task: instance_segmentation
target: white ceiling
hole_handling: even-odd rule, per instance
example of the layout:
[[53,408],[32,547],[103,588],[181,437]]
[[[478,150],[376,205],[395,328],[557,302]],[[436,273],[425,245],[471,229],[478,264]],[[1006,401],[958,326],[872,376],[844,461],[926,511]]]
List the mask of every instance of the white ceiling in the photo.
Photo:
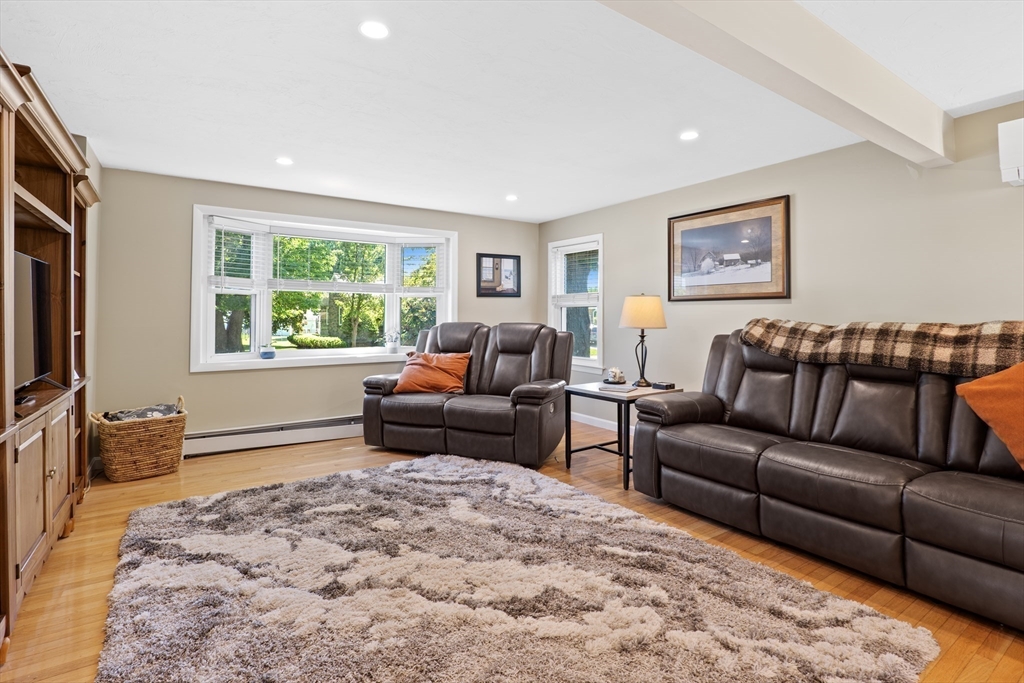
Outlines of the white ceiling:
[[[857,142],[860,138],[594,2],[16,2],[0,0],[0,43],[13,61],[30,64],[72,131],[87,136],[105,166],[531,221],[548,220]],[[801,4],[951,114],[960,115],[1024,98],[1024,2],[860,0],[847,2],[802,0]],[[357,33],[358,23],[371,18],[386,22],[393,32],[385,41],[370,41]],[[685,129],[700,130],[700,139],[686,144],[677,137]],[[295,165],[284,169],[273,162],[280,154],[295,158]]]
[[1024,3],[1020,0],[1001,1],[979,0],[797,0],[801,5],[955,118],[1024,99]]
[[[0,44],[14,62],[29,64],[72,131],[87,137],[104,166],[539,222],[854,143],[858,137],[594,2],[19,2],[0,2]],[[358,34],[357,25],[370,17],[387,23],[392,33],[385,41],[371,41]],[[680,142],[679,133],[690,128],[701,131],[698,141]],[[281,154],[295,159],[288,169],[273,162]]]

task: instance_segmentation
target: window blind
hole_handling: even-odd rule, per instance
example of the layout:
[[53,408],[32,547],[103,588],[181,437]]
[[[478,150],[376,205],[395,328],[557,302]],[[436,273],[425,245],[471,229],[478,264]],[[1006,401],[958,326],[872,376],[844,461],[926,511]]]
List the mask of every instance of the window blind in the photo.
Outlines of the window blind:
[[557,308],[598,306],[600,302],[599,284],[600,280],[600,257],[599,242],[591,241],[551,248],[551,261],[549,290],[551,294],[551,304]]
[[217,292],[247,292],[264,287],[267,280],[267,245],[266,234],[260,230],[263,226],[254,223],[209,216],[207,234],[207,275],[209,290]]
[[[417,295],[444,295],[448,281],[447,252],[443,241],[406,241],[386,238],[367,240],[365,235],[338,233],[326,234],[308,230],[295,230],[219,216],[210,216],[207,220],[207,280],[210,291],[239,293],[262,289],[285,291],[306,291]],[[433,277],[424,277],[430,270],[434,271]]]

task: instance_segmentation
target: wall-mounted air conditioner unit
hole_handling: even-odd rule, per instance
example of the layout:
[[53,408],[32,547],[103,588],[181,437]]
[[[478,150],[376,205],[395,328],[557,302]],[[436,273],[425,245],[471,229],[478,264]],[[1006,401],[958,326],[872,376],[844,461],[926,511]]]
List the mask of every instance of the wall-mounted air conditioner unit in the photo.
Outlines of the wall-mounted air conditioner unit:
[[1003,181],[1015,186],[1024,185],[1024,119],[1019,119],[998,124],[998,133],[1000,164]]

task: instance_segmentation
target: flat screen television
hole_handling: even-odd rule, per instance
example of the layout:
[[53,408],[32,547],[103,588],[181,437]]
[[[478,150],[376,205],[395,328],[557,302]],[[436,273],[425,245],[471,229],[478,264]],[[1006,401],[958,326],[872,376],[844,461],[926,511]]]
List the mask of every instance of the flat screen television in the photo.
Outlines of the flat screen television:
[[17,390],[50,374],[52,370],[51,319],[50,312],[50,264],[15,251],[14,286],[14,382]]

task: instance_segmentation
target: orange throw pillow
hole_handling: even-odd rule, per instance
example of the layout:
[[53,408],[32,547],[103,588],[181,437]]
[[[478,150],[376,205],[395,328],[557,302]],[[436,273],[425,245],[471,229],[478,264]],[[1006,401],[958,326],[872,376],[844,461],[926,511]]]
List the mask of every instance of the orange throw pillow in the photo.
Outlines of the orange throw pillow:
[[409,352],[407,362],[392,393],[462,393],[464,389],[464,379],[471,353],[446,353],[438,354]]
[[957,394],[964,398],[973,411],[987,424],[1004,443],[1018,463],[1024,468],[1024,362],[999,372],[956,386]]

